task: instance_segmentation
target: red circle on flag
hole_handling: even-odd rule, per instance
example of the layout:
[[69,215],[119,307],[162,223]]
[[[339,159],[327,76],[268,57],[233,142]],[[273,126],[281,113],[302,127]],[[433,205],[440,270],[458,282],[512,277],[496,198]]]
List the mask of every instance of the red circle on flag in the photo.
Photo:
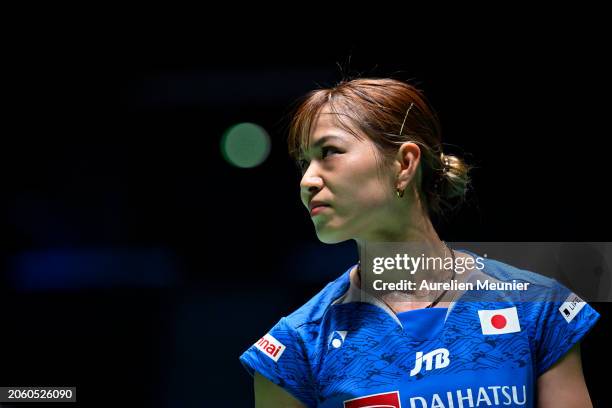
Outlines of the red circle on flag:
[[491,325],[497,329],[501,329],[505,327],[507,323],[507,322],[506,318],[502,315],[499,314],[495,315],[491,318]]

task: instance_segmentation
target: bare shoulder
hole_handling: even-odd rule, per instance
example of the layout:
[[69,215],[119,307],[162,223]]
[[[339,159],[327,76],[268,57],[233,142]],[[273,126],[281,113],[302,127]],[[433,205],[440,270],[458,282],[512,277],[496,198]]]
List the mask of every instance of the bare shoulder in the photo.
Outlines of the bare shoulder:
[[281,387],[275,384],[263,376],[256,372],[254,378],[255,408],[305,408],[307,407]]
[[582,369],[580,353],[580,345],[578,343],[573,347],[550,368],[538,378],[537,382],[538,396],[538,407],[547,408],[552,407],[563,408],[592,407],[592,404],[585,381]]

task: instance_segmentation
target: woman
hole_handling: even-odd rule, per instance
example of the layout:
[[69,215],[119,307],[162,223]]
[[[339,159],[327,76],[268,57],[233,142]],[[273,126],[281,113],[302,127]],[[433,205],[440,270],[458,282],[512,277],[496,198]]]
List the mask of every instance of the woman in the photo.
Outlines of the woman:
[[[577,407],[592,406],[581,369],[579,341],[598,319],[598,313],[554,280],[492,260],[482,260],[476,253],[451,249],[439,237],[430,220],[465,197],[469,167],[460,158],[443,153],[438,119],[422,93],[409,84],[391,79],[355,79],[309,93],[298,107],[292,121],[289,138],[290,152],[302,167],[301,200],[310,213],[319,240],[330,244],[355,239],[363,262],[365,252],[379,243],[407,243],[407,256],[452,259],[452,269],[418,269],[424,279],[434,283],[455,282],[465,283],[484,278],[499,282],[513,280],[527,283],[538,293],[551,294],[557,302],[522,301],[525,294],[500,295],[493,300],[482,297],[468,299],[472,290],[433,290],[425,297],[417,290],[396,290],[374,293],[369,289],[368,276],[361,263],[353,266],[295,312],[281,320],[239,358],[254,378],[255,399],[257,407],[445,407],[502,406]],[[456,265],[476,265],[479,257],[481,264],[458,275]],[[572,310],[564,316],[559,307],[571,300]]]

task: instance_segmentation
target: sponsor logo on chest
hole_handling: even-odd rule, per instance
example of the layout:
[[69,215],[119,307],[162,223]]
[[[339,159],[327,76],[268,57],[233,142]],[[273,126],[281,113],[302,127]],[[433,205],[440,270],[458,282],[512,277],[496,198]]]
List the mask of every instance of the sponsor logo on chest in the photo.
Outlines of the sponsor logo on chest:
[[401,408],[400,398],[398,390],[397,391],[383,393],[370,395],[349,400],[343,402],[343,408]]
[[423,368],[423,363],[425,363],[424,367],[425,371],[429,371],[434,369],[438,369],[446,367],[450,364],[449,351],[444,348],[439,348],[425,354],[420,351],[416,353],[415,366],[410,372],[410,376],[414,376],[421,372]]

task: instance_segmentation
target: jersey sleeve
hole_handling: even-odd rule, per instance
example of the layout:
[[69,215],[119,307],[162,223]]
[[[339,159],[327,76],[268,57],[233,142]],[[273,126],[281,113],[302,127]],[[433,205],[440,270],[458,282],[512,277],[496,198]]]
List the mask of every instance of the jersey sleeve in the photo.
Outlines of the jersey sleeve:
[[595,324],[601,315],[591,306],[570,290],[555,280],[549,296],[553,297],[538,302],[539,312],[537,316],[535,338],[536,373],[538,377],[548,370],[551,366],[569,351],[575,345],[582,340],[585,335]]
[[306,346],[296,330],[289,325],[286,318],[282,318],[271,330],[255,343],[240,356],[240,361],[252,377],[257,372],[288,392],[307,406],[316,406],[311,370],[306,353]]

